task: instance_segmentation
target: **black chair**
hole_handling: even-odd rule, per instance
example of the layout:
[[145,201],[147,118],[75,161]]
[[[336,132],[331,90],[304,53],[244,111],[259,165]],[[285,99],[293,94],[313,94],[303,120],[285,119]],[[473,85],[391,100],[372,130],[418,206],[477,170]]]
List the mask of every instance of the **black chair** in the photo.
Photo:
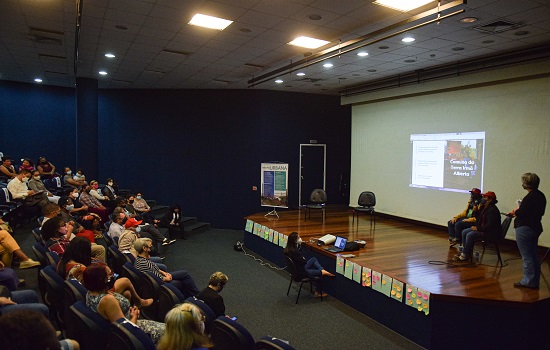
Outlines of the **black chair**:
[[46,179],[42,180],[42,181],[49,192],[56,195],[63,196],[65,193],[66,189],[64,188],[60,177],[54,177],[50,179]]
[[269,336],[265,336],[260,339],[260,340],[256,342],[256,349],[259,350],[293,350],[296,349],[286,342],[280,339]]
[[323,223],[325,218],[325,210],[326,206],[327,198],[326,192],[322,189],[314,189],[310,195],[309,203],[305,207],[305,219],[307,222],[308,213],[311,218],[311,210],[322,210]]
[[107,249],[108,256],[110,261],[112,261],[112,266],[114,270],[114,272],[120,275],[122,274],[122,269],[123,265],[127,262],[131,262],[130,259],[115,246],[111,244]]
[[65,329],[64,314],[64,281],[52,266],[45,266],[39,273],[45,284],[45,296],[43,299],[44,304],[47,305],[50,311],[51,319],[54,320],[61,329]]
[[[185,297],[172,283],[166,283],[160,286],[159,297],[159,305],[157,317],[163,321],[168,312],[176,305],[185,302]],[[206,322],[205,327],[206,329]]]
[[41,265],[41,269],[49,265],[50,265],[50,261],[48,257],[47,258],[47,253],[48,251],[42,243],[37,242],[33,245],[32,249],[34,253]]
[[244,327],[237,322],[225,316],[220,316],[213,322],[212,327],[211,336],[212,340],[215,345],[214,349],[219,350],[254,350],[255,342],[252,336],[245,327]]
[[185,301],[193,304],[199,308],[204,316],[205,316],[205,331],[207,334],[211,332],[213,321],[217,318],[213,310],[203,301],[195,297],[190,297],[185,300]]
[[145,318],[155,320],[160,322],[164,322],[165,315],[159,315],[159,304],[160,288],[164,283],[160,278],[156,276],[151,272],[147,272],[141,274],[142,280],[142,287],[140,296],[145,299],[151,298],[154,300],[153,304],[146,308],[141,309],[141,312]]
[[301,293],[302,287],[304,283],[310,283],[310,290],[313,294],[313,282],[316,282],[318,287],[318,291],[321,295],[320,299],[323,300],[322,285],[322,277],[314,277],[304,276],[300,274],[296,267],[293,260],[289,257],[285,255],[287,270],[290,274],[290,281],[289,286],[287,292],[288,297],[293,282],[300,283],[298,294],[296,300],[296,304],[297,304]]
[[71,306],[78,301],[85,302],[87,290],[79,281],[73,278],[64,281],[64,315],[67,315]]
[[[486,246],[490,244],[494,244],[496,253],[498,258],[497,267],[499,263],[502,268],[504,265],[501,256],[499,247],[499,243],[503,241],[509,229],[513,217],[508,215],[505,213],[500,213],[505,216],[501,224],[501,232],[500,236],[495,237],[491,239],[485,238],[480,239],[474,242],[474,247],[476,242],[482,242],[482,252],[480,262],[482,261],[486,248]],[[471,257],[473,259],[473,253]]]
[[358,206],[354,208],[353,214],[352,223],[353,224],[355,220],[355,216],[357,215],[357,225],[359,222],[359,213],[365,213],[370,214],[370,218],[371,224],[376,224],[375,208],[376,202],[376,197],[374,193],[370,191],[366,191],[361,193],[358,199]]
[[67,338],[73,339],[77,340],[82,350],[93,350],[104,349],[106,346],[109,338],[110,324],[108,321],[92,310],[82,301],[78,301],[69,308],[68,316],[67,314],[66,317],[67,328],[65,334]]
[[45,242],[41,234],[40,228],[36,228],[32,230],[32,232],[33,236],[37,242],[43,244],[41,245],[45,245]]
[[109,236],[107,232],[103,232],[102,235],[107,245],[107,247],[112,246],[110,245],[114,245],[114,243],[113,239]]
[[46,252],[46,257],[48,264],[54,268],[55,269],[57,269],[57,265],[58,265],[61,258],[57,252],[49,251]]
[[106,350],[155,350],[156,346],[148,335],[140,328],[125,318],[121,318],[110,324],[110,333]]

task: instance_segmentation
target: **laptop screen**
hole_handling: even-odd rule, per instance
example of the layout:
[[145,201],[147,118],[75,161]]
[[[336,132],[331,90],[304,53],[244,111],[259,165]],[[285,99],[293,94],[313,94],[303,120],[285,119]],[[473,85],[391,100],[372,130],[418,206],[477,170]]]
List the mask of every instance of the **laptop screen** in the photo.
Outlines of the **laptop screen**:
[[341,249],[344,249],[346,245],[347,241],[347,239],[339,236],[337,236],[334,246]]

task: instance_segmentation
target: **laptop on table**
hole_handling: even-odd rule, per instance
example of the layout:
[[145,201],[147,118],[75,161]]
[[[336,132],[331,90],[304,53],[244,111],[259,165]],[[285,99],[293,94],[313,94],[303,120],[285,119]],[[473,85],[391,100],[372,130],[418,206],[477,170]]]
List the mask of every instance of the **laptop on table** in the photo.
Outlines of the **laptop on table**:
[[334,246],[335,247],[330,248],[326,248],[326,250],[330,252],[335,253],[341,252],[345,250],[346,242],[347,244],[347,239],[343,237],[339,236],[338,235],[335,241]]

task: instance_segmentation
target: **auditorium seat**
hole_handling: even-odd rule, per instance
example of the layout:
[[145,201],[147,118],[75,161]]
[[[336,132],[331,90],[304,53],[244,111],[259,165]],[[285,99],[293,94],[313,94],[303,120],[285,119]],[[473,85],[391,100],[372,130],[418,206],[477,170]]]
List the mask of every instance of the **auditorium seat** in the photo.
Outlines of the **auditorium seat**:
[[260,339],[260,340],[256,342],[256,349],[259,350],[294,350],[295,348],[293,347],[288,343],[280,339],[269,336],[265,336]]
[[64,315],[67,315],[71,306],[76,302],[79,301],[85,302],[87,290],[79,281],[73,278],[64,281]]
[[160,288],[164,283],[161,279],[156,276],[151,272],[144,272],[146,273],[141,272],[142,280],[142,287],[140,296],[145,299],[153,298],[154,302],[152,305],[146,308],[142,308],[141,311],[145,318],[150,319],[161,322],[164,322],[165,315],[159,315],[159,304]]
[[111,245],[107,248],[107,252],[109,256],[109,260],[112,261],[112,265],[114,272],[120,275],[122,274],[122,267],[126,262],[130,262],[130,259],[115,246]]
[[176,305],[185,302],[185,297],[172,283],[166,283],[160,286],[159,297],[159,301],[158,318],[164,321],[166,314]]
[[110,332],[106,350],[155,350],[156,347],[149,336],[140,328],[125,318],[121,318],[110,324]]
[[64,281],[52,266],[47,266],[39,272],[41,278],[45,284],[45,296],[43,299],[44,304],[47,305],[50,310],[51,319],[56,322],[61,329],[65,329],[64,314]]
[[68,338],[76,340],[80,345],[81,350],[94,350],[103,349],[106,347],[109,335],[110,323],[98,314],[92,310],[82,301],[78,301],[69,308],[69,312],[66,316],[66,321],[67,327],[65,335]]
[[185,301],[193,304],[199,308],[204,316],[205,316],[205,331],[207,334],[211,332],[213,322],[216,318],[216,315],[212,309],[203,301],[195,297],[190,297],[185,300]]
[[220,316],[213,322],[212,326],[211,337],[214,344],[214,350],[252,350],[255,346],[255,342],[252,336],[247,329],[236,321],[224,316]]

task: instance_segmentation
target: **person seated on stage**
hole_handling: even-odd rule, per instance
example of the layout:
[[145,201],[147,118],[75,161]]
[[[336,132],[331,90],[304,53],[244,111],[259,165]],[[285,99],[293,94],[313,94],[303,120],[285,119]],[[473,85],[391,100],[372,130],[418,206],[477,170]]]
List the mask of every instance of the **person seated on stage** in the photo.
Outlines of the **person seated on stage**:
[[0,176],[4,177],[9,181],[17,176],[17,172],[12,164],[11,158],[7,156],[4,156],[0,159],[2,160],[2,164],[0,166]]
[[181,208],[178,204],[170,207],[170,210],[164,215],[160,221],[160,226],[169,229],[170,237],[175,237],[178,233],[182,239],[187,239],[183,226],[181,224],[182,217],[181,212]]
[[[142,231],[142,226],[139,225],[143,222],[142,221],[138,221],[132,218],[126,220],[124,225],[125,229],[119,236],[118,249],[123,253],[127,254],[131,254],[134,258],[137,257],[138,253],[134,248],[134,244],[138,238],[145,236],[148,239],[152,241],[148,233]],[[158,256],[155,256],[150,259],[156,264],[161,265],[163,269],[166,269],[165,265],[162,264],[162,258]]]
[[54,203],[58,203],[58,201],[60,197],[54,195],[49,191],[41,180],[40,178],[41,178],[39,171],[35,170],[31,172],[31,178],[28,183],[29,190],[30,189],[36,192],[37,192],[41,191],[45,193],[49,202]]
[[81,180],[74,180],[72,175],[72,171],[69,167],[65,167],[64,170],[63,183],[65,187],[80,189],[85,185],[85,181]]
[[43,180],[44,179],[50,179],[60,175],[56,173],[55,172],[55,167],[52,163],[48,162],[46,158],[41,156],[38,160],[36,169],[38,170]]
[[152,243],[150,239],[146,238],[140,238],[134,242],[134,248],[137,253],[137,256],[134,265],[137,269],[145,273],[150,272],[152,273],[164,282],[168,282],[172,284],[181,291],[186,298],[197,295],[199,291],[191,275],[186,270],[180,270],[169,273],[162,270],[150,260],[150,254],[152,247]]
[[474,245],[476,241],[482,239],[491,241],[496,239],[500,235],[502,230],[501,225],[500,211],[496,205],[498,201],[495,193],[490,191],[482,194],[481,206],[478,212],[476,220],[476,225],[462,231],[463,250],[461,254],[457,254],[453,259],[455,261],[465,261],[471,258]]
[[164,332],[165,324],[150,320],[139,319],[140,312],[139,307],[142,305],[139,303],[132,305],[129,299],[123,295],[112,290],[116,282],[116,278],[110,268],[106,264],[98,263],[87,266],[83,273],[83,284],[88,290],[86,297],[86,305],[105,319],[112,323],[121,318],[126,318],[139,327],[147,334],[148,334],[154,343],[157,343]]
[[228,281],[228,277],[221,272],[216,272],[210,276],[210,277],[208,286],[200,292],[197,296],[197,298],[203,301],[210,307],[217,317],[221,316],[225,316],[225,307],[223,297],[219,294],[224,288]]
[[[73,233],[74,227],[69,223],[65,223],[61,217],[57,216],[48,220],[42,225],[41,232],[43,238],[46,242],[46,247],[51,251],[55,251],[58,255],[62,257],[67,247],[75,236]],[[91,245],[91,255],[98,260],[104,262],[106,261],[106,252],[104,247],[93,242]]]
[[[46,315],[42,314],[29,309],[22,309],[0,315],[0,342],[3,350],[34,350],[38,349],[61,350],[79,350],[80,347],[77,341],[70,339],[59,340],[53,325],[49,321]],[[8,300],[17,306],[21,305],[10,300]],[[0,300],[0,309],[2,304],[2,300]],[[32,304],[23,304],[27,306]]]
[[109,200],[114,201],[118,196],[114,186],[114,180],[110,178],[109,177],[106,181],[106,185],[103,189],[103,194],[109,198]]
[[35,170],[32,160],[28,158],[24,158],[20,161],[22,161],[22,165],[19,167],[19,171],[23,170],[21,169],[26,169],[32,172]]
[[[8,231],[4,230],[0,230],[0,251],[1,261],[5,267],[11,267],[12,259],[13,256],[17,257],[20,262],[19,269],[25,269],[34,267],[40,265],[40,263],[30,258],[23,252],[18,244],[12,235]],[[0,225],[5,222],[0,218]]]
[[22,200],[25,206],[36,209],[38,211],[42,210],[49,202],[46,193],[42,192],[37,192],[28,189],[27,185],[31,176],[31,172],[25,169],[24,168],[21,172],[8,183],[7,187],[11,194],[14,200]]
[[176,306],[168,312],[165,318],[165,331],[158,344],[157,350],[205,350],[213,347],[211,340],[204,334],[205,326],[204,322],[205,318],[198,307],[190,303],[183,303]]
[[462,231],[474,225],[475,225],[477,211],[478,211],[481,198],[481,190],[477,188],[473,188],[470,192],[471,194],[470,199],[468,202],[465,210],[448,221],[448,225],[449,241],[450,247],[462,243]]
[[[300,275],[304,277],[313,277],[326,276],[333,277],[334,275],[323,268],[315,257],[311,257],[310,259],[306,260],[305,258],[299,250],[302,240],[297,232],[292,232],[288,237],[287,245],[284,250],[284,254],[290,258],[294,263]],[[316,297],[321,297],[321,293],[317,290],[314,295]],[[327,293],[323,293],[322,296],[324,297]]]
[[79,200],[80,203],[87,206],[90,213],[95,213],[99,215],[103,223],[107,222],[109,213],[106,207],[101,204],[97,199],[90,195],[91,187],[88,185],[83,185],[80,193]]

